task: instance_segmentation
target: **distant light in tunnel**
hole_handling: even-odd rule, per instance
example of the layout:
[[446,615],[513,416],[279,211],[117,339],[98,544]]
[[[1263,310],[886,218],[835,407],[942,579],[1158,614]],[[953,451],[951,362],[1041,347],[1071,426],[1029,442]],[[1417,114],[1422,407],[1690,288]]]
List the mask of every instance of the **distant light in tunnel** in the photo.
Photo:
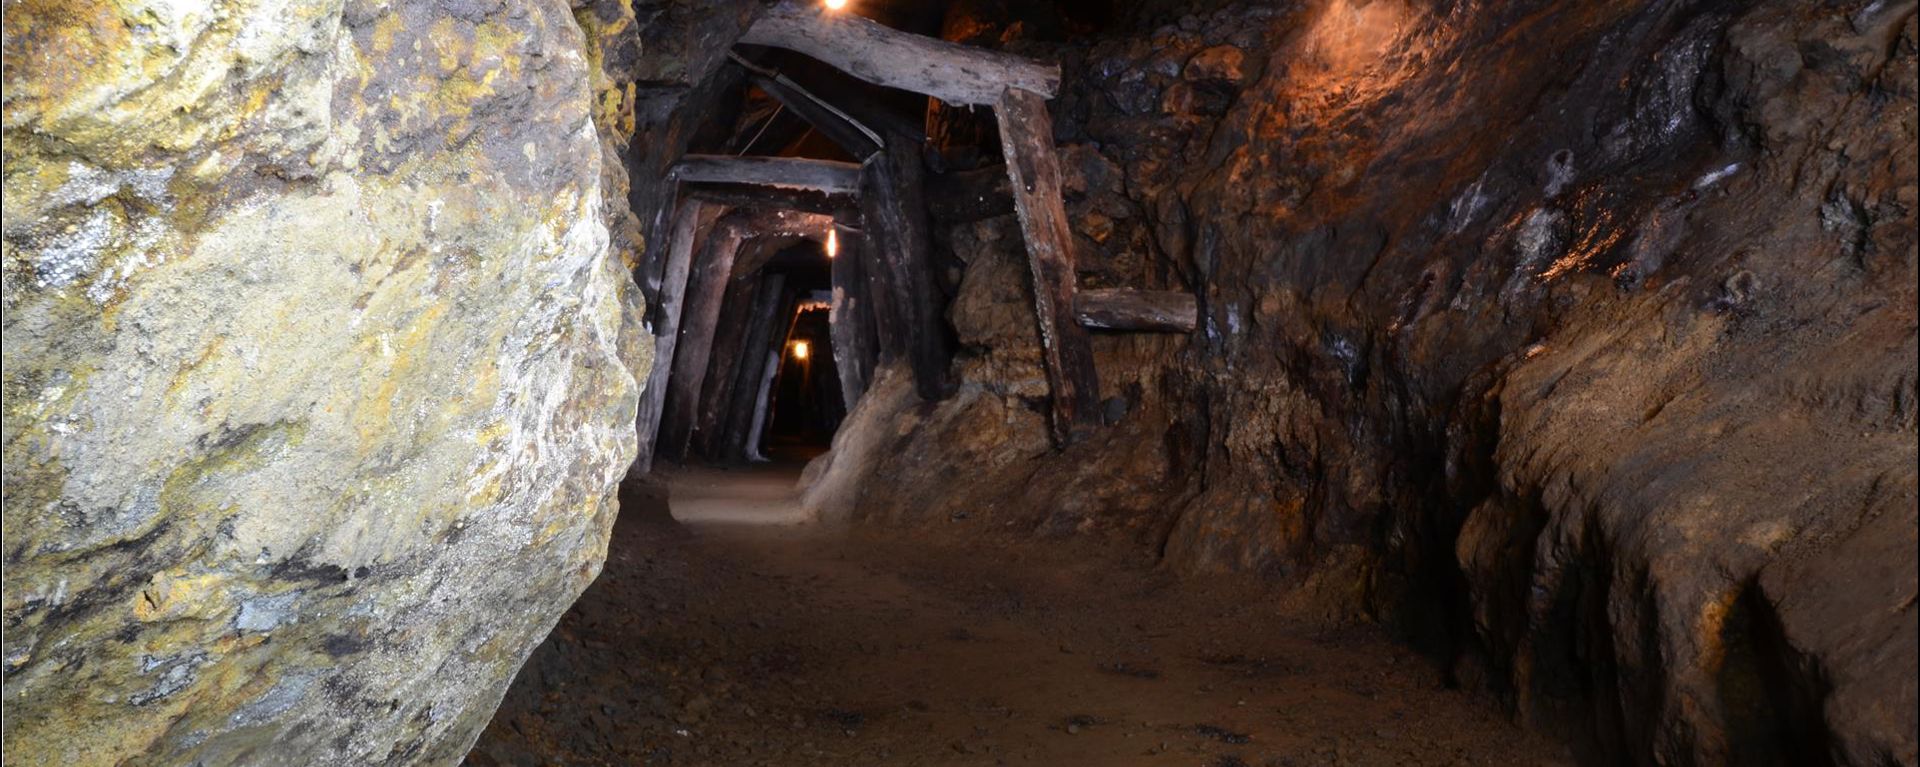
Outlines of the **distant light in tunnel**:
[[823,0],[823,4],[829,11],[839,11],[845,9],[849,0]]
[[804,360],[808,359],[810,352],[810,345],[803,340],[793,342],[792,349],[792,355],[795,360]]
[[830,227],[825,246],[825,251],[827,258],[831,259],[837,256],[838,248],[837,231]]

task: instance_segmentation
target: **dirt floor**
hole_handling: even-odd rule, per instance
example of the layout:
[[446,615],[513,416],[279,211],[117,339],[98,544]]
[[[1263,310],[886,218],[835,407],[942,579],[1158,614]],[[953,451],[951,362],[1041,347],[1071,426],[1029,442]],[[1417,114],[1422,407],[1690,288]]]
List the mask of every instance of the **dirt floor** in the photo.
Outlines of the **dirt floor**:
[[1112,549],[1075,541],[1029,541],[957,525],[954,535],[796,526],[792,490],[800,465],[789,463],[747,470],[680,469],[668,479],[678,524],[665,518],[664,489],[628,488],[604,572],[534,654],[468,760],[472,765],[1201,765],[1571,765],[1564,749],[1511,724],[1492,702],[1444,689],[1436,669],[1370,628],[1321,630],[1281,614],[1273,591],[1241,579],[1177,578]]

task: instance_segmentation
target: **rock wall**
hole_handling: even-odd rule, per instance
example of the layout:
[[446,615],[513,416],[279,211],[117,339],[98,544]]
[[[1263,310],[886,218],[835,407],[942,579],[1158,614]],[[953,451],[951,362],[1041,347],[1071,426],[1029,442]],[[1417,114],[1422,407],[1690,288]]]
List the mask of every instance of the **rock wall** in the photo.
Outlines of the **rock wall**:
[[615,510],[611,489],[633,456],[636,384],[652,363],[637,331],[640,300],[624,264],[640,246],[617,159],[635,123],[621,68],[635,65],[634,22],[624,3],[498,2],[25,1],[6,5],[4,283],[5,753],[18,764],[455,764],[487,721],[517,666],[598,570]]
[[1914,3],[1451,3],[1321,0],[1280,6],[1230,6],[1149,31],[1110,30],[1088,45],[1011,41],[1009,48],[1065,61],[1066,91],[1054,105],[1085,286],[1190,289],[1201,299],[1202,329],[1190,337],[1099,335],[1095,347],[1112,427],[1060,453],[1046,449],[1041,378],[1019,268],[1018,229],[1000,218],[944,233],[967,268],[950,317],[964,344],[961,394],[937,405],[870,397],[848,423],[889,423],[891,434],[860,439],[871,467],[826,466],[816,475],[889,477],[829,494],[859,519],[1111,535],[1181,568],[1245,570],[1296,583],[1304,605],[1387,620],[1443,661],[1455,683],[1501,693],[1522,717],[1583,741],[1594,764],[1916,764],[1916,663],[1916,33]]

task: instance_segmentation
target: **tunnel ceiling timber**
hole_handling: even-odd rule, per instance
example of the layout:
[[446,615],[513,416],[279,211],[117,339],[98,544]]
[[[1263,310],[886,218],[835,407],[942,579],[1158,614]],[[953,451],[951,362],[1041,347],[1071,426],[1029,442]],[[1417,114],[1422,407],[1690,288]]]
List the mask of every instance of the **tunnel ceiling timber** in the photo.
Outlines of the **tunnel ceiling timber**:
[[[1914,0],[1594,2],[857,0],[838,14],[795,0],[517,0],[482,2],[10,2],[5,19],[5,750],[9,762],[61,764],[460,764],[529,655],[603,567],[619,506],[681,464],[740,465],[761,457],[795,339],[822,340],[833,448],[807,466],[800,501],[817,524],[1107,547],[1181,575],[1228,574],[1284,585],[1275,613],[1334,627],[1376,623],[1422,654],[1450,687],[1486,694],[1519,721],[1573,744],[1584,763],[1920,765],[1915,727],[1920,624],[1920,234],[1916,234],[1917,11]],[[825,289],[829,320],[805,311]]]

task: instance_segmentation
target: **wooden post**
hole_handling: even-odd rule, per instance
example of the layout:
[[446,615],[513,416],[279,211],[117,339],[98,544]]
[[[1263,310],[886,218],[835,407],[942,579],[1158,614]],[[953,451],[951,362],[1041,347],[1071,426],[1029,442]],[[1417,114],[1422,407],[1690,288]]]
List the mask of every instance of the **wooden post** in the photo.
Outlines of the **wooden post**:
[[636,425],[639,442],[639,450],[635,463],[629,468],[629,477],[637,479],[650,473],[667,388],[671,376],[694,246],[696,227],[704,205],[698,201],[686,200],[679,204],[667,235],[667,252],[658,301],[657,323],[654,328],[655,360],[642,393]]
[[914,373],[917,391],[924,400],[937,401],[945,396],[949,350],[944,318],[945,296],[939,290],[932,274],[931,236],[924,198],[924,172],[916,144],[889,135],[885,151],[870,159],[863,168],[861,191],[866,232],[886,269],[888,293],[904,326],[898,341]]
[[874,351],[871,347],[872,331],[872,308],[867,293],[863,272],[865,265],[857,253],[848,248],[835,258],[831,266],[832,294],[829,323],[834,356],[846,410],[850,413],[866,389],[873,363]]
[[720,435],[716,443],[715,458],[731,461],[748,459],[746,448],[752,421],[768,351],[782,341],[775,337],[775,328],[785,322],[793,303],[789,298],[784,274],[770,274],[765,276],[753,304],[748,332],[736,355],[739,360],[720,425]]
[[687,290],[687,307],[683,311],[679,345],[674,361],[675,374],[669,381],[666,398],[666,409],[661,422],[655,456],[675,461],[685,461],[711,354],[713,338],[736,253],[745,234],[731,221],[725,220],[715,225],[705,244],[698,264],[692,269]]
[[[906,321],[903,315],[902,296],[895,288],[896,276],[877,239],[868,231],[854,241],[855,256],[862,263],[859,270],[864,294],[869,298],[874,324],[876,364],[881,360],[905,359],[907,344]],[[870,216],[863,210],[863,222]]]
[[1059,162],[1053,146],[1051,119],[1043,95],[1011,87],[1005,89],[995,110],[1011,186],[1028,253],[1039,335],[1052,396],[1051,431],[1057,446],[1071,444],[1091,428],[1097,409],[1099,390],[1088,334],[1074,316],[1076,283],[1072,236],[1064,209]]
[[690,440],[690,454],[710,462],[724,459],[724,432],[738,367],[747,362],[742,353],[755,321],[760,293],[768,278],[743,266],[752,252],[767,247],[769,243],[763,239],[743,241],[739,254],[735,258],[734,276],[730,279],[721,303],[721,313],[715,329],[707,372]]

